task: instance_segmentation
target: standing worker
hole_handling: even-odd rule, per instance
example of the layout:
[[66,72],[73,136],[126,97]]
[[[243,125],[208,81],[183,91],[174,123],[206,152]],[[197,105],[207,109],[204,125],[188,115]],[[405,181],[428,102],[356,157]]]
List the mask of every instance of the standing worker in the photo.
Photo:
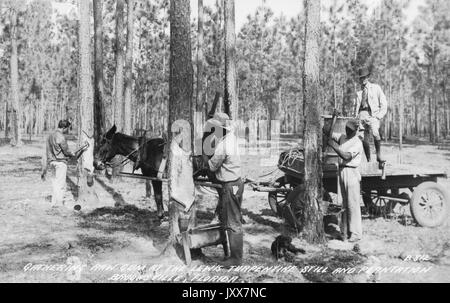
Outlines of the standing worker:
[[350,242],[358,242],[362,237],[362,222],[360,204],[361,199],[360,186],[361,176],[359,170],[363,149],[362,143],[357,134],[359,124],[357,120],[351,119],[346,124],[346,134],[341,134],[333,133],[332,137],[328,141],[328,145],[333,148],[339,157],[339,184],[344,210],[343,224],[347,225],[348,235],[343,235],[345,240],[348,236]]
[[381,155],[381,136],[379,131],[380,125],[380,121],[383,119],[387,112],[387,101],[384,93],[379,85],[369,82],[370,72],[368,68],[364,67],[364,68],[359,69],[358,73],[361,90],[357,92],[355,114],[360,120],[360,129],[364,130],[363,139],[363,146],[368,162],[370,162],[370,146],[368,141],[370,133],[373,135],[377,158],[380,167],[381,169],[385,162]]
[[218,140],[213,155],[210,160],[204,155],[204,163],[207,163],[209,170],[215,173],[216,178],[222,187],[219,191],[219,200],[217,209],[219,221],[229,242],[230,257],[219,263],[226,267],[238,265],[242,264],[243,250],[243,236],[241,206],[242,202],[244,188],[244,184],[241,178],[241,164],[237,138],[233,132],[233,128],[230,124],[230,120],[228,115],[224,113],[216,113],[213,118],[207,121],[208,125],[215,128],[215,134]]
[[52,133],[49,136],[46,143],[46,161],[44,161],[41,179],[45,180],[47,168],[50,168],[51,172],[52,189],[51,206],[60,206],[64,204],[63,201],[66,184],[67,165],[69,158],[79,156],[83,151],[82,149],[76,152],[75,154],[70,151],[65,137],[71,125],[70,121],[66,120],[60,120],[58,124],[58,128]]

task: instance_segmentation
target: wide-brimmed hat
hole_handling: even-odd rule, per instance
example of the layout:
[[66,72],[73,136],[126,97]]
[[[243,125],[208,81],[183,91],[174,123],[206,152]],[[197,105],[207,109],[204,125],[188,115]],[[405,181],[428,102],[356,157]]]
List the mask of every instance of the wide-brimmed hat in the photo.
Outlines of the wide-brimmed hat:
[[370,76],[370,72],[369,68],[365,67],[363,67],[358,70],[358,77],[361,78]]
[[348,128],[354,131],[358,130],[359,124],[359,122],[355,119],[352,119],[348,120],[346,124],[346,128]]
[[69,119],[63,119],[65,120],[60,120],[58,124],[58,128],[69,128],[71,125],[71,123]]
[[223,128],[227,130],[232,130],[231,121],[229,117],[226,113],[216,113],[212,118],[206,121],[205,130],[206,131],[210,131],[212,127],[219,127]]

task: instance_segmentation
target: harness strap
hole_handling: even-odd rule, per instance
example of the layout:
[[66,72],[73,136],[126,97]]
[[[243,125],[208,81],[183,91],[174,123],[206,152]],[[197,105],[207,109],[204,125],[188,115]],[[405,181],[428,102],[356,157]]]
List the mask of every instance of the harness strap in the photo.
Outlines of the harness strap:
[[[133,150],[128,154],[126,155],[124,160],[122,160],[119,164],[115,165],[111,165],[111,163],[110,162],[104,163],[107,165],[113,168],[124,165],[130,161],[129,156],[138,151],[147,143],[154,138],[152,138],[147,140],[146,140],[140,144],[137,148]],[[165,149],[166,151],[167,142],[166,138],[165,140],[164,138],[164,142],[157,146],[165,145]],[[137,161],[136,162],[137,164]]]

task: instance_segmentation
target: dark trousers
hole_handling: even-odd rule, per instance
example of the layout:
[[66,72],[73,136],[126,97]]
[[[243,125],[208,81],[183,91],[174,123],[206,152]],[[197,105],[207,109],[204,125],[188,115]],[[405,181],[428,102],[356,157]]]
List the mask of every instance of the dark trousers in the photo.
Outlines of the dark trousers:
[[241,208],[244,188],[244,184],[240,178],[238,180],[230,182],[225,182],[221,183],[222,188],[219,192],[219,201],[218,206],[216,210],[219,216],[219,220],[225,230],[229,230],[238,233],[242,233],[242,219]]

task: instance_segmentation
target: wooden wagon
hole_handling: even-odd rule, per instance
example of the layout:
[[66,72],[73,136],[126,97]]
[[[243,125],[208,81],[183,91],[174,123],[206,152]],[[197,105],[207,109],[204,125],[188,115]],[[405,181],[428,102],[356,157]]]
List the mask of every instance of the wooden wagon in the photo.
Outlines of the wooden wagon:
[[[447,217],[450,200],[450,194],[444,187],[437,182],[439,178],[447,178],[446,174],[442,172],[435,172],[424,169],[420,171],[414,171],[403,165],[386,166],[385,177],[381,179],[381,171],[378,167],[378,163],[371,163],[363,162],[360,168],[362,178],[361,183],[361,195],[368,212],[374,215],[385,216],[389,215],[398,203],[404,206],[409,205],[412,216],[419,225],[426,227],[435,227],[441,225]],[[304,173],[304,167],[303,154],[301,148],[296,148],[281,153],[278,164],[279,169],[285,174],[273,182],[259,182],[254,185],[254,190],[268,193],[268,199],[270,207],[277,215],[282,216],[282,209],[287,203],[289,194],[297,187],[303,183]],[[323,199],[331,202],[331,193],[338,194],[336,204],[340,205],[338,156],[328,149],[323,154],[323,185],[325,192]],[[346,118],[338,118],[334,129],[338,132],[344,132]],[[325,117],[325,124],[329,122],[331,117]]]

